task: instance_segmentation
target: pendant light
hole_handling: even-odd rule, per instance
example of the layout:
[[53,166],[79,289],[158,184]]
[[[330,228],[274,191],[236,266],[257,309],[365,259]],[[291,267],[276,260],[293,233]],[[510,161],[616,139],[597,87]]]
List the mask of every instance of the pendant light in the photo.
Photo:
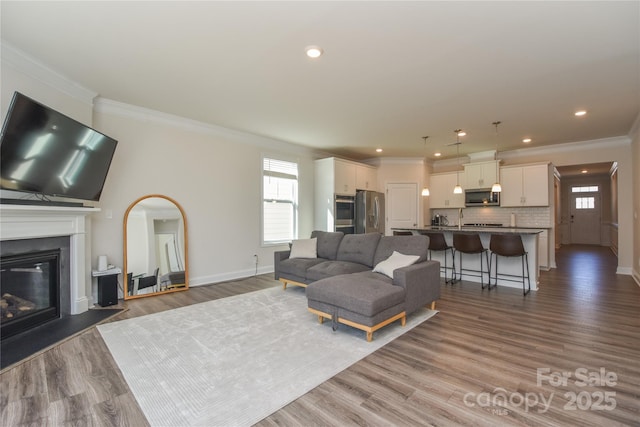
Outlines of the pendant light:
[[[426,186],[424,187],[423,188],[421,194],[423,196],[429,196],[430,194],[429,188]],[[424,140],[425,152],[425,164],[426,162],[427,157],[426,154],[426,140],[430,137],[428,136],[423,136],[422,139]]]
[[457,161],[457,168],[456,172],[457,178],[457,183],[453,191],[454,194],[462,194],[463,191],[461,185],[460,187],[459,178],[459,169],[460,165],[459,160],[459,148],[460,142],[459,137],[462,130],[458,129],[454,131],[456,133]]
[[501,192],[502,190],[500,182],[499,170],[498,149],[498,125],[502,123],[500,121],[496,121],[492,123],[495,127],[496,131],[496,150],[495,154],[496,170],[496,181],[493,185],[491,189],[492,192]]

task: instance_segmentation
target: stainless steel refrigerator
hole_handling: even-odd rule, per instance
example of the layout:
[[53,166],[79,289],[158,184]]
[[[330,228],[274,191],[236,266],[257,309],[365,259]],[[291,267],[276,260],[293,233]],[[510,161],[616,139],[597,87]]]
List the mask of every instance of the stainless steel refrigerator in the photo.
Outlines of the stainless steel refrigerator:
[[355,203],[356,204],[355,215],[355,232],[358,234],[374,232],[385,233],[385,203],[384,194],[371,191],[357,191]]

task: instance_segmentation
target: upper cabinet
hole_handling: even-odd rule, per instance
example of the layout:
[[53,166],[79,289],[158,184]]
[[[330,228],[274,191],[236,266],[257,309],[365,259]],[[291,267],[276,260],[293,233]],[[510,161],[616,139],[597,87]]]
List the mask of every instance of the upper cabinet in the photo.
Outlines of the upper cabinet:
[[356,165],[356,189],[361,190],[378,191],[377,180],[377,171],[375,167],[364,165]]
[[503,167],[500,171],[501,177],[500,182],[502,187],[501,202],[501,207],[520,207],[543,206],[549,206],[549,188],[550,164],[546,163],[539,164]]
[[481,162],[465,164],[464,167],[465,184],[464,189],[471,189],[490,188],[497,180],[497,164],[500,161],[490,161],[488,162]]
[[357,189],[377,191],[377,171],[374,167],[336,158],[326,158],[324,159],[316,160],[315,165],[316,186],[323,189],[323,193],[330,189],[332,194],[345,195],[355,195]]
[[464,207],[464,193],[460,194],[454,194],[453,190],[459,180],[459,182],[464,182],[464,173],[460,173],[459,177],[457,172],[451,173],[442,173],[430,175],[430,179],[429,188],[430,190],[429,205],[431,209],[438,208],[460,208]]

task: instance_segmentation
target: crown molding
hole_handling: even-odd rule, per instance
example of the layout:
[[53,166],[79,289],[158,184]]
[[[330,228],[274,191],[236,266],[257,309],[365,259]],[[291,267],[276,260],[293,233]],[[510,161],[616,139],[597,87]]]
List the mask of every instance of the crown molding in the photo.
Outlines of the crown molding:
[[606,143],[609,147],[618,146],[629,146],[632,140],[627,136],[619,136],[593,140],[579,141],[559,144],[525,148],[500,152],[498,156],[502,159],[513,159],[521,157],[559,153],[574,152],[577,150],[594,149],[601,149]]
[[91,106],[97,93],[76,83],[70,79],[48,67],[41,62],[12,45],[4,40],[0,40],[1,56],[2,64],[10,67],[23,74],[28,76],[33,79],[64,93],[82,102]]
[[317,156],[321,155],[316,151],[304,146],[233,129],[189,119],[179,116],[100,97],[97,97],[94,102],[94,112],[112,115],[136,120],[142,122],[152,122],[162,125],[183,129],[187,131],[216,137],[226,140],[260,147],[271,151],[280,151],[305,155]]
[[382,157],[364,161],[368,164],[373,165],[378,164],[376,165],[391,164],[401,164],[405,165],[409,164],[418,165],[424,165],[425,163],[424,158],[418,157]]

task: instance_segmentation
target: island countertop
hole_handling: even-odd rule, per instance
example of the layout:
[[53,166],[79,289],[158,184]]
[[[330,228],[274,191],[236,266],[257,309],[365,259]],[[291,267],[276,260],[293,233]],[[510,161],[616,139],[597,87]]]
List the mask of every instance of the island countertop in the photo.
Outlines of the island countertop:
[[430,231],[443,231],[457,233],[479,233],[502,234],[519,234],[524,235],[539,234],[546,230],[545,228],[510,227],[498,227],[476,226],[427,226],[420,228],[392,228],[392,231],[408,231],[420,233],[423,232],[427,233]]

